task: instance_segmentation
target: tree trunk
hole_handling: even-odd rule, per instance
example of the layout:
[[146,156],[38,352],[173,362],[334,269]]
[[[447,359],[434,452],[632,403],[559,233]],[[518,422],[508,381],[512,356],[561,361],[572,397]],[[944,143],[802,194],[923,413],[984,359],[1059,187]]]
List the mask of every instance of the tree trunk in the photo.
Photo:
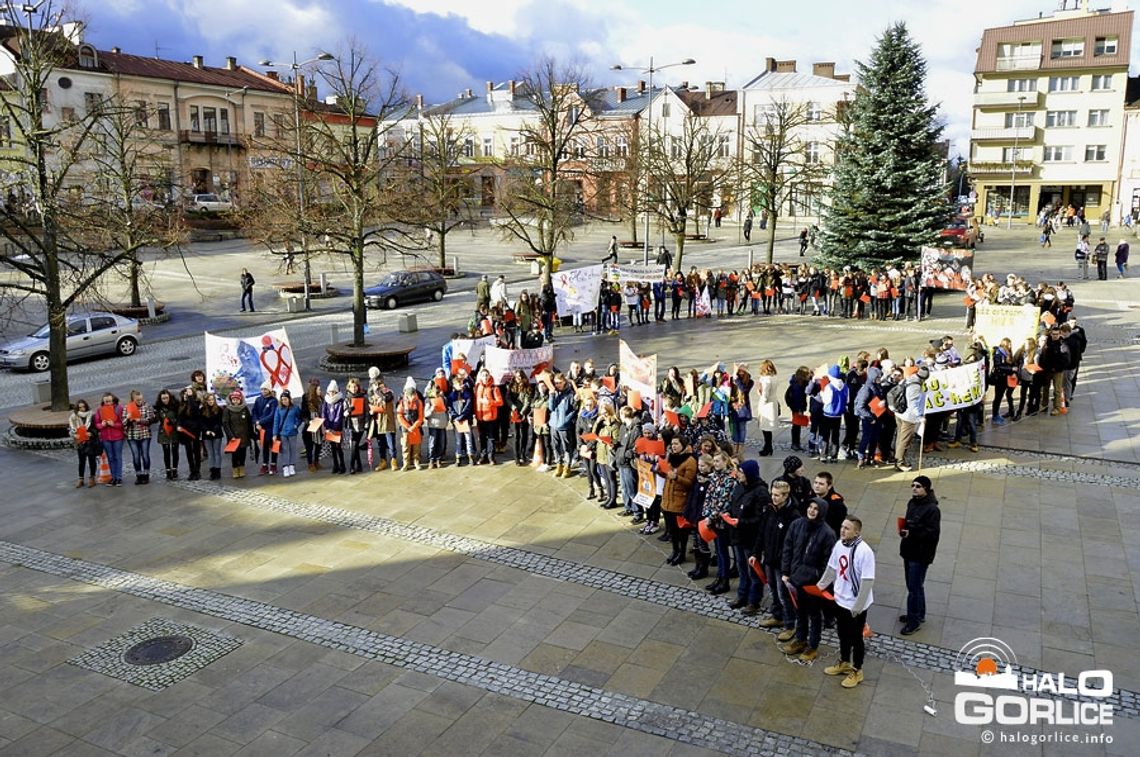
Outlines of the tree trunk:
[[141,262],[136,255],[131,257],[130,264],[130,290],[131,306],[137,308],[142,306],[140,289],[141,267]]
[[367,321],[367,314],[364,297],[364,252],[362,239],[353,241],[353,347],[365,347],[364,334],[364,328]]
[[51,386],[51,409],[56,412],[69,410],[70,404],[67,364],[67,316],[66,307],[60,302],[57,290],[48,294],[49,351],[50,365],[49,373]]
[[439,266],[441,275],[447,266],[446,257],[446,236],[447,232],[442,227],[438,231],[439,238],[438,242]]
[[686,240],[684,226],[682,226],[682,230],[678,233],[674,231],[674,237],[676,248],[676,255],[674,259],[674,270],[679,272],[682,271],[682,265],[685,242]]
[[638,241],[638,228],[639,224],[638,219],[638,213],[633,212],[630,219],[631,241],[635,243]]
[[776,236],[776,224],[777,216],[774,210],[768,210],[767,246],[766,257],[767,264],[772,264],[774,257],[774,248]]

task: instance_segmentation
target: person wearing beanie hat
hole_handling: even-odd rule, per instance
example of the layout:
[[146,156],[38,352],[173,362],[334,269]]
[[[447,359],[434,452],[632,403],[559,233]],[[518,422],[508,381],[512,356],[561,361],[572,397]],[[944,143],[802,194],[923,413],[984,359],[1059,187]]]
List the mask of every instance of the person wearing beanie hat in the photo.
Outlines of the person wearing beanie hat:
[[368,369],[368,376],[370,381],[377,381],[381,380],[381,373],[379,367],[373,366]]
[[489,371],[483,368],[478,375],[478,381],[475,388],[475,414],[480,448],[479,458],[474,464],[484,463],[491,465],[495,465],[496,433],[501,408],[505,404],[500,387],[495,382]]
[[786,655],[798,655],[801,662],[813,662],[816,658],[822,630],[822,615],[821,600],[804,590],[805,586],[816,585],[823,575],[837,537],[827,524],[828,502],[816,496],[807,504],[805,517],[793,522],[785,539],[781,578],[795,594],[797,609],[797,620],[794,632],[785,631],[776,638],[784,643],[778,648]]
[[900,555],[903,560],[907,595],[906,612],[898,618],[904,625],[900,632],[903,635],[910,635],[916,632],[925,620],[926,608],[924,586],[927,570],[934,560],[940,537],[940,511],[931,481],[925,474],[913,478],[911,489],[912,496],[907,504],[905,522],[899,530],[900,542]]
[[753,556],[756,542],[760,532],[761,519],[770,507],[771,499],[769,492],[760,475],[760,466],[756,460],[744,460],[738,470],[738,485],[732,493],[727,511],[721,518],[728,525],[727,538],[733,550],[738,572],[738,582],[736,598],[728,604],[733,609],[739,609],[746,614],[752,615],[757,613],[763,596],[763,586],[749,565],[749,559]]
[[396,411],[397,419],[403,432],[401,440],[403,462],[403,470],[420,469],[420,449],[422,438],[422,429],[425,417],[423,400],[418,393],[414,379],[409,376],[406,380],[402,396],[397,404]]
[[377,461],[374,471],[398,470],[396,436],[398,425],[395,412],[396,400],[395,394],[387,387],[383,377],[377,369],[374,377],[369,371],[370,378],[367,390],[367,398],[369,413],[368,453],[372,451],[372,445],[375,441]]
[[429,469],[440,468],[446,451],[447,433],[449,418],[447,411],[447,396],[449,385],[444,370],[437,367],[433,379],[427,382],[424,389],[424,426],[427,430],[427,453]]
[[233,478],[238,479],[244,477],[247,453],[254,431],[252,416],[250,409],[246,404],[242,392],[235,390],[230,393],[222,415],[222,428],[228,444],[237,439],[237,446],[231,453],[231,464]]
[[786,482],[790,489],[791,506],[802,516],[806,510],[807,502],[814,496],[811,483],[803,474],[804,470],[804,465],[801,459],[793,454],[784,459],[783,464],[784,472],[772,480],[772,484],[778,481]]
[[274,395],[271,382],[267,380],[260,385],[260,395],[254,402],[252,409],[255,439],[254,445],[255,461],[261,460],[259,475],[275,474],[277,465],[277,455],[272,452],[272,439],[274,435],[274,421],[278,405],[278,400]]
[[363,473],[364,463],[361,453],[371,451],[367,448],[369,431],[371,424],[371,411],[368,405],[366,392],[357,377],[349,377],[346,382],[344,393],[345,429],[348,433],[350,451],[349,474]]
[[345,400],[335,379],[329,381],[321,407],[320,416],[323,421],[323,428],[324,438],[329,444],[333,465],[332,473],[337,475],[346,473],[343,449],[343,435],[345,419]]
[[[908,452],[924,413],[925,396],[922,387],[924,374],[929,375],[924,367],[910,365],[903,368],[904,379],[901,384],[887,392],[887,404],[894,414],[896,423],[895,450],[896,470],[904,472],[913,469],[907,459]],[[906,407],[900,412],[896,399],[903,399]]]

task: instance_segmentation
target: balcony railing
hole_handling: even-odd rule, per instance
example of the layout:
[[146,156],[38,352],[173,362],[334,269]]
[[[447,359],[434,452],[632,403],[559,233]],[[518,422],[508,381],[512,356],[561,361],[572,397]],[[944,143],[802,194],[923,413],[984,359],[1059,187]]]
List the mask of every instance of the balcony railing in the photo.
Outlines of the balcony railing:
[[971,140],[981,142],[985,141],[994,142],[1015,142],[1031,143],[1037,140],[1038,130],[1036,126],[1020,126],[1015,127],[976,129],[971,132]]
[[214,145],[226,147],[243,147],[242,141],[237,135],[220,133],[212,131],[201,131],[183,130],[179,132],[179,141],[183,143],[206,145]]
[[1041,107],[1043,93],[1035,91],[1013,92],[982,92],[974,94],[974,106],[978,108],[991,108],[1014,109],[1019,107],[1029,110],[1034,110]]
[[1036,164],[1030,160],[1018,160],[1015,164],[1005,161],[971,161],[968,165],[968,170],[971,176],[990,176],[999,175],[1008,176],[1012,174],[1017,175],[1027,175],[1032,173]]
[[1043,57],[1039,54],[1029,55],[1002,57],[996,58],[996,71],[1030,70],[1039,68]]

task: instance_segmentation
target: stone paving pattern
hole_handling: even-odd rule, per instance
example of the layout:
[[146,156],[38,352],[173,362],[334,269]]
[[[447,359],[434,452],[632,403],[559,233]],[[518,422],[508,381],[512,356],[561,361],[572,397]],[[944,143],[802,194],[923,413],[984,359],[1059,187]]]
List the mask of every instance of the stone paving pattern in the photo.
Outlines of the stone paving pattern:
[[[1094,338],[1070,415],[1038,418],[982,432],[983,452],[947,451],[926,461],[943,509],[943,541],[927,582],[928,622],[914,637],[893,637],[905,591],[893,522],[905,506],[910,475],[829,465],[880,559],[871,624],[876,633],[862,686],[848,692],[820,671],[837,656],[828,641],[814,666],[789,664],[768,634],[726,614],[678,569],[664,565],[663,545],[581,498],[584,480],[552,480],[515,466],[317,478],[267,479],[75,491],[70,457],[0,450],[0,687],[0,754],[307,754],[612,754],[815,753],[826,748],[872,754],[1073,754],[1071,745],[982,745],[978,728],[954,724],[952,675],[942,662],[972,637],[993,635],[1007,641],[1025,666],[1050,672],[1111,667],[1120,691],[1112,744],[1079,753],[1131,754],[1140,732],[1137,714],[1140,540],[1133,528],[1140,500],[1136,431],[1140,419],[1130,282],[1088,283],[1081,317]],[[640,346],[685,356],[684,364],[774,355],[780,371],[879,343],[907,353],[940,333],[960,333],[958,318],[920,324],[842,324],[787,317],[756,327],[734,322],[633,330]],[[159,693],[149,691],[66,662],[156,616],[240,639],[242,646]],[[151,381],[184,376],[197,359],[165,365],[187,346],[174,340],[115,381]],[[617,354],[611,339],[560,339],[558,357]],[[328,316],[297,322],[298,333],[317,333]],[[82,365],[87,382],[117,363]],[[760,459],[764,477],[778,473],[780,456]],[[447,315],[433,310],[434,329],[446,329]],[[938,716],[921,711],[932,697]]]

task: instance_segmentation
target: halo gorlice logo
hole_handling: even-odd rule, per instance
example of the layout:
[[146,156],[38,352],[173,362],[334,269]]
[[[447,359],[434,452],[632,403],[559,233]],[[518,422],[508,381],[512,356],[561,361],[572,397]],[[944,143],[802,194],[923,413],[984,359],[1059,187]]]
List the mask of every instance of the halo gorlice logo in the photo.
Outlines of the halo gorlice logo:
[[981,637],[972,640],[963,646],[958,653],[954,683],[961,688],[1000,690],[1013,693],[992,693],[985,691],[959,691],[955,697],[955,717],[958,723],[969,725],[1067,725],[1080,726],[1107,725],[1113,723],[1113,707],[1104,700],[1113,695],[1113,673],[1108,670],[1090,670],[1080,672],[1075,681],[1063,673],[1024,672],[1019,670],[1016,655],[1006,643],[997,638]]

